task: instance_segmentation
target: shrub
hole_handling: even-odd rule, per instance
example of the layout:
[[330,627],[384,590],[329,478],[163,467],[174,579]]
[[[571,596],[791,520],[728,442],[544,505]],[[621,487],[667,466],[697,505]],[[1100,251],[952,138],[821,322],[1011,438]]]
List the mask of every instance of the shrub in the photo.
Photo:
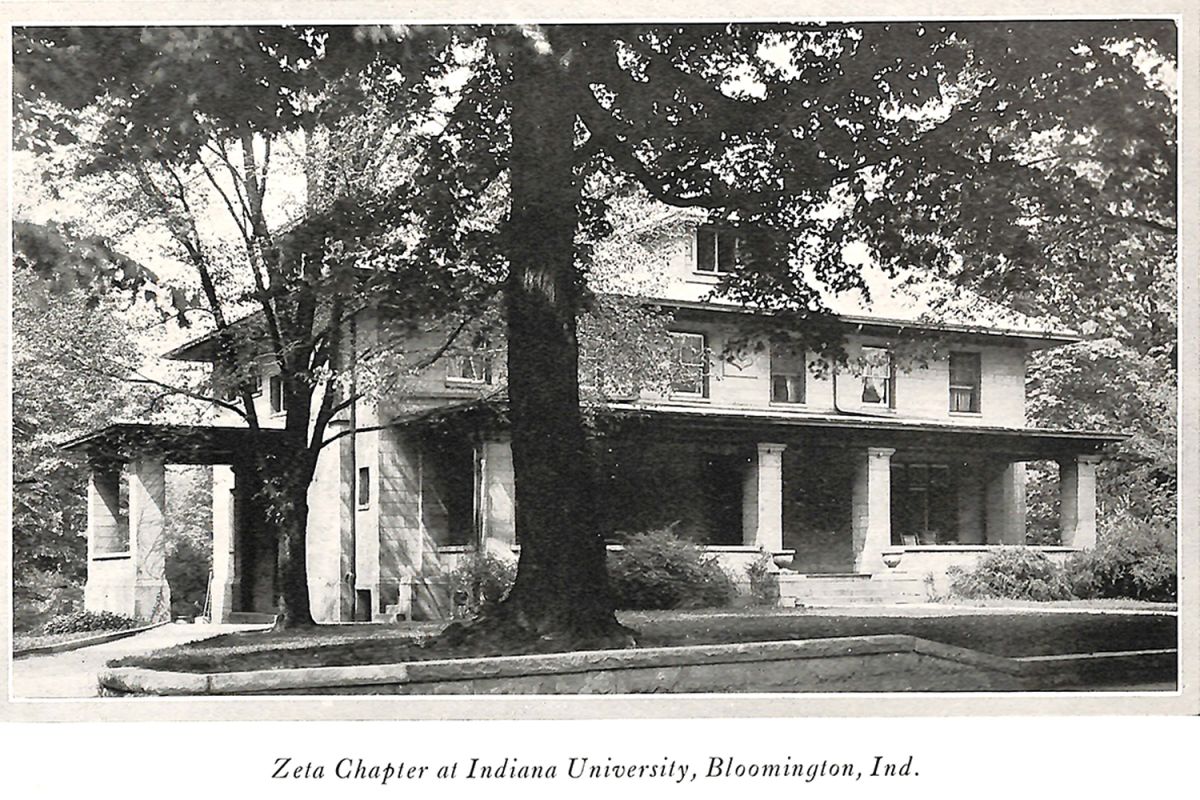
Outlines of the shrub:
[[450,587],[455,617],[474,617],[493,608],[504,599],[516,579],[517,565],[516,560],[507,560],[485,552],[473,554],[462,560],[450,574]]
[[59,634],[89,631],[122,630],[133,628],[138,624],[136,620],[127,616],[106,611],[97,612],[85,611],[80,611],[54,617],[43,626],[43,634]]
[[970,570],[952,567],[946,571],[951,578],[950,591],[952,595],[967,598],[998,598],[1043,601],[1071,599],[1074,595],[1062,569],[1041,552],[1021,547],[1002,549],[984,556],[975,568]]
[[1075,594],[1082,598],[1126,598],[1149,601],[1172,602],[1177,599],[1177,575],[1175,541],[1172,526],[1148,524],[1129,517],[1125,517],[1115,521],[1106,531],[1095,549],[1077,554],[1069,559],[1066,566],[1066,574]]
[[747,566],[746,571],[750,584],[750,598],[753,605],[772,606],[777,605],[780,597],[780,590],[778,573],[772,570],[773,562],[770,554],[764,552],[753,562]]
[[623,549],[608,553],[608,572],[617,607],[627,609],[659,609],[718,607],[730,605],[736,593],[734,582],[721,568],[714,557],[707,556],[700,547],[677,536],[671,528],[629,535],[623,542]]

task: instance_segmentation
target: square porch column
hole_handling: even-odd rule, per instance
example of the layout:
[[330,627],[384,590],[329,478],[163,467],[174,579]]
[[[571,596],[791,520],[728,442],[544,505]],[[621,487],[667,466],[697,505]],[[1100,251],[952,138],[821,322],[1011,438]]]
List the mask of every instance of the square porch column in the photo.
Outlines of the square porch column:
[[479,479],[478,490],[478,507],[481,544],[481,551],[486,549],[488,545],[510,547],[516,544],[515,515],[515,489],[511,440],[506,436],[483,441],[478,448]]
[[131,550],[135,568],[134,583],[133,616],[138,619],[156,622],[170,619],[171,607],[170,591],[165,574],[166,537],[165,532],[165,465],[160,458],[142,458],[129,465],[129,503]]
[[1059,461],[1060,508],[1061,542],[1063,546],[1084,549],[1094,549],[1097,540],[1096,517],[1096,484],[1095,471],[1101,457],[1093,455],[1078,455],[1074,459]]
[[120,503],[121,469],[119,465],[93,463],[90,470],[87,491],[87,545],[88,567],[84,593],[84,609],[95,612],[106,611],[132,616],[132,574],[129,557],[130,548],[128,531],[121,518]]
[[787,445],[775,443],[758,443],[757,454],[746,475],[743,494],[743,544],[761,549],[769,553],[782,550],[782,455]]
[[1023,462],[992,463],[989,473],[986,491],[986,544],[1025,545],[1026,510],[1025,487],[1026,470]]
[[887,568],[882,559],[882,551],[891,546],[891,498],[890,494],[891,458],[895,452],[895,448],[877,447],[868,447],[859,457],[855,473],[852,502],[852,533],[855,571],[859,573],[883,573]]
[[212,574],[210,588],[211,595],[209,612],[211,621],[215,623],[229,622],[229,616],[235,609],[234,604],[238,591],[238,579],[236,565],[235,499],[235,474],[230,466],[215,465],[212,469]]

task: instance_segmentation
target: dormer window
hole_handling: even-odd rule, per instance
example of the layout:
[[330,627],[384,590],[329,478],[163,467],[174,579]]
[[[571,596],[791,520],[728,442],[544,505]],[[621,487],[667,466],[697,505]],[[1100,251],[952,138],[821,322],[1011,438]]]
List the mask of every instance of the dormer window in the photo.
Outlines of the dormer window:
[[862,404],[890,408],[895,408],[895,374],[890,353],[886,347],[870,346],[862,346]]
[[710,274],[724,274],[734,270],[738,260],[738,252],[743,240],[732,232],[707,226],[698,227],[696,245],[697,249],[696,272]]

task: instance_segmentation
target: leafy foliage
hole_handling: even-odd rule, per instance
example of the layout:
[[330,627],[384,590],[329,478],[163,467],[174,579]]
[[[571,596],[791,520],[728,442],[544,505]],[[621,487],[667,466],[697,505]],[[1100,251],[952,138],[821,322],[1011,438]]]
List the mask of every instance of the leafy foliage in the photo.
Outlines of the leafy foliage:
[[750,598],[755,605],[776,606],[780,598],[780,589],[778,572],[773,569],[773,561],[771,555],[765,552],[747,566],[746,570],[750,585]]
[[1176,527],[1169,522],[1150,525],[1125,513],[1110,521],[1096,548],[1071,557],[1066,564],[1066,573],[1074,594],[1082,598],[1127,598],[1152,601],[1176,601],[1178,594]]
[[947,571],[951,578],[950,591],[952,595],[968,598],[999,598],[1044,601],[1069,599],[1073,597],[1071,587],[1061,568],[1039,551],[1019,547],[1002,549],[984,556],[974,569],[966,570],[953,566]]
[[43,633],[50,635],[88,631],[112,631],[129,629],[137,626],[137,620],[126,616],[106,611],[97,612],[87,611],[79,611],[53,618],[43,626]]
[[731,603],[736,591],[733,581],[722,569],[714,556],[709,556],[698,546],[678,536],[668,528],[631,535],[625,538],[620,549],[610,553],[607,560],[610,583],[618,608],[635,609],[661,609],[722,607]]
[[454,616],[459,617],[477,617],[494,609],[508,593],[516,577],[517,566],[515,561],[498,557],[489,552],[472,554],[460,561],[450,575],[450,589],[454,604]]

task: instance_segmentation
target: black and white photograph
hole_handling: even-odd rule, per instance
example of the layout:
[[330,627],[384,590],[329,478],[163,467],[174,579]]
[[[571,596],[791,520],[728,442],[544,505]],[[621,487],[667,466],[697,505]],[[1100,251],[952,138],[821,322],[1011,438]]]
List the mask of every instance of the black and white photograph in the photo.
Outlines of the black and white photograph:
[[[653,19],[647,9],[619,20],[391,20],[11,22],[10,224],[11,643],[8,711],[99,719],[129,711],[169,720],[196,708],[216,719],[308,712],[347,718],[614,716],[637,697],[636,717],[837,713],[835,709],[1047,713],[1196,713],[1182,638],[1181,538],[1195,535],[1194,493],[1182,490],[1181,385],[1196,352],[1180,331],[1180,16],[850,18],[830,7],[825,17]],[[782,759],[751,765],[732,759],[687,770],[809,769]],[[851,767],[907,775],[903,759]],[[655,755],[642,773],[676,777]],[[460,770],[517,770],[467,761]]]

